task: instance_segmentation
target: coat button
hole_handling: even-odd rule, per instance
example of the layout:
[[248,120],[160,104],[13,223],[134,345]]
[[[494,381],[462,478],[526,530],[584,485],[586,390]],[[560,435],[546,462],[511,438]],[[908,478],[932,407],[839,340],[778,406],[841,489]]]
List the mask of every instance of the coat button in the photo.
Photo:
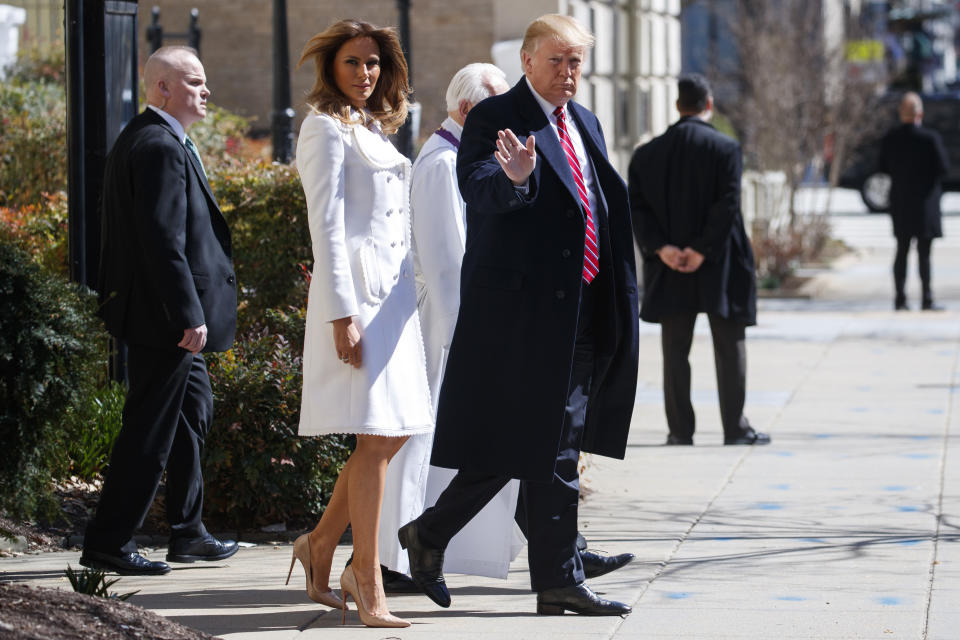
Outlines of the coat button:
[[396,247],[397,243],[395,242],[391,242],[391,247]]
[[568,249],[563,249],[561,253],[562,257],[566,258],[570,257],[571,253],[572,252]]
[[388,209],[385,213],[385,215],[389,217],[390,216],[392,215],[393,211],[392,209]]
[[393,175],[389,174],[386,176],[386,180],[388,183],[392,181],[393,179]]
[[564,290],[557,290],[555,293],[556,298],[560,300],[564,299],[566,294]]
[[232,276],[228,276],[226,280],[228,284],[233,284],[235,279],[234,280],[234,276],[230,275]]

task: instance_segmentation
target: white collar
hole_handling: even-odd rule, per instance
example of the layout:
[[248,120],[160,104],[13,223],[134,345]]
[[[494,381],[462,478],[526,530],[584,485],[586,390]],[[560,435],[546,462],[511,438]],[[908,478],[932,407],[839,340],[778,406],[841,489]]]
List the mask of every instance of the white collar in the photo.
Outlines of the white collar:
[[441,124],[441,127],[452,134],[459,141],[462,137],[462,133],[463,129],[461,125],[457,123],[454,119],[448,116]]
[[153,105],[147,105],[148,108],[151,109],[163,118],[171,127],[182,143],[185,143],[186,135],[184,127],[178,120],[168,113]]
[[[526,82],[531,92],[551,124],[556,124],[556,119],[553,114],[557,107],[541,96],[534,88],[528,77],[524,76]],[[562,106],[564,112],[568,112],[567,105]]]

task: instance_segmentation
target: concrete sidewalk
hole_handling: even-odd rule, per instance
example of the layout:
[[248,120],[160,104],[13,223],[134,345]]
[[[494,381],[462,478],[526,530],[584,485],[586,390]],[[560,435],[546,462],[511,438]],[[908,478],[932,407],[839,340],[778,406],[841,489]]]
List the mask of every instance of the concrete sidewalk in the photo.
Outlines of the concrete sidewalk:
[[[389,638],[552,638],[662,638],[715,640],[723,638],[960,638],[960,407],[955,406],[960,350],[960,253],[937,243],[933,259],[937,294],[949,310],[943,313],[891,312],[889,248],[867,249],[811,282],[812,301],[762,301],[759,326],[748,331],[749,392],[746,412],[755,426],[773,436],[771,447],[722,447],[709,330],[699,323],[692,356],[694,398],[699,420],[695,447],[662,447],[666,432],[661,397],[659,327],[642,324],[640,384],[626,461],[591,458],[584,476],[588,494],[581,510],[581,526],[592,547],[610,553],[633,551],[639,560],[590,584],[604,596],[629,602],[635,610],[627,619],[535,616],[535,595],[529,592],[525,555],[517,559],[507,581],[448,575],[454,604],[441,610],[422,595],[390,596],[391,611],[414,622],[408,630],[363,629],[354,610],[347,614],[347,628],[340,627],[340,614],[308,601],[303,590],[303,572],[297,567],[289,588],[283,585],[291,554],[290,545],[246,547],[226,563],[178,566],[169,576],[145,579],[125,577],[114,588],[120,591],[142,590],[131,601],[187,625],[230,639]],[[69,588],[61,575],[67,564],[78,566],[79,553],[53,553],[0,560],[0,579]],[[350,551],[341,546],[335,560],[335,577]],[[163,549],[148,554],[162,560]]]

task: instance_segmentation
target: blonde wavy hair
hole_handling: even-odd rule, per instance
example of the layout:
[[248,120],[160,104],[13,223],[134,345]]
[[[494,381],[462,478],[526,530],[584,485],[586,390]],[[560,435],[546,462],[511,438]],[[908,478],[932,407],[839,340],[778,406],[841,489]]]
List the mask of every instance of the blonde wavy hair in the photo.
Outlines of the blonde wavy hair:
[[[312,58],[315,65],[315,83],[305,100],[316,112],[328,114],[344,122],[357,122],[356,117],[351,115],[351,103],[336,85],[333,67],[337,52],[349,40],[359,37],[369,37],[378,44],[380,51],[380,75],[372,93],[366,104],[367,110],[380,124],[386,134],[395,133],[406,120],[408,113],[408,97],[410,93],[407,64],[395,28],[379,28],[369,23],[354,19],[344,19],[333,24],[310,39],[304,47],[297,68]],[[361,113],[360,117],[365,119],[366,115]]]

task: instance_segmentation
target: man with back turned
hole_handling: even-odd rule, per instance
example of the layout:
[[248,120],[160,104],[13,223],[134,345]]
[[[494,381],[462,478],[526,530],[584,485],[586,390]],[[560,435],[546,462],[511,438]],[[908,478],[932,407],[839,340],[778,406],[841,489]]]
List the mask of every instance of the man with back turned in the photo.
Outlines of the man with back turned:
[[691,375],[689,357],[697,314],[707,313],[713,339],[720,410],[725,445],[768,444],[770,437],[753,429],[743,414],[746,386],[745,327],[756,324],[756,285],[753,254],[740,211],[741,154],[739,143],[715,130],[709,123],[714,102],[707,79],[697,73],[679,78],[677,108],[682,118],[663,134],[636,150],[629,166],[629,187],[634,229],[643,258],[644,291],[640,318],[661,325],[664,401],[669,432],[667,445],[693,445],[695,418],[690,396]]

